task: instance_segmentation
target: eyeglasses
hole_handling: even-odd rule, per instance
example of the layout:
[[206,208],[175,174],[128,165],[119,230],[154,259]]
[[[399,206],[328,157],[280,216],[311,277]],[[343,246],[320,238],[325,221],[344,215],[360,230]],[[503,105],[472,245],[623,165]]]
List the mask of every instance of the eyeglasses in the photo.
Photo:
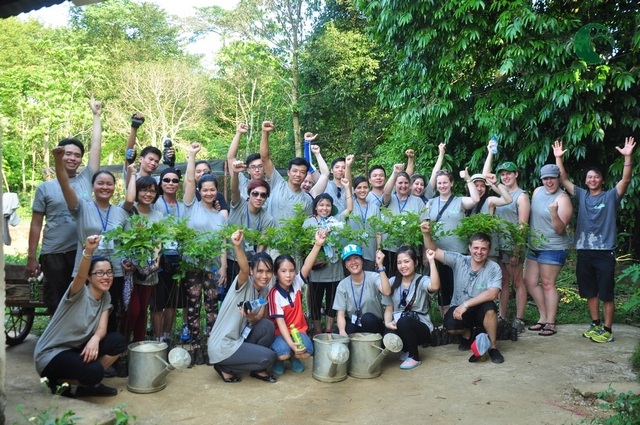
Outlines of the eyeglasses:
[[336,195],[339,200],[341,197],[342,188],[338,187],[336,187],[337,191],[336,189]]
[[266,200],[268,196],[266,192],[263,192],[253,191],[249,194],[254,198],[260,198],[264,200]]
[[258,164],[260,165],[254,165],[248,166],[248,169],[253,171],[258,170],[260,170],[264,168],[264,165],[262,164]]
[[176,183],[176,184],[180,182],[180,180],[176,178],[163,178],[162,181],[166,183]]
[[104,271],[100,270],[92,273],[90,273],[90,275],[94,275],[98,277],[104,277],[105,275],[109,277],[111,277],[114,275],[113,270]]
[[141,189],[140,191],[141,193],[152,194],[157,194],[157,191],[154,189]]

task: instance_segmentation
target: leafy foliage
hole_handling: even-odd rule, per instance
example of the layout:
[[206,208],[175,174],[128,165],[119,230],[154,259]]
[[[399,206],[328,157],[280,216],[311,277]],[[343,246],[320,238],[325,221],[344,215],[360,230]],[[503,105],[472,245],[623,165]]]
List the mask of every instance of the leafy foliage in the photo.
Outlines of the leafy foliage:
[[604,407],[613,410],[615,413],[610,417],[598,422],[604,425],[633,425],[640,422],[640,396],[629,391],[625,393],[616,393],[615,388],[609,387],[608,389],[598,394],[599,399],[605,400]]
[[[380,217],[371,217],[368,221],[376,232],[383,235],[381,244],[381,248],[395,247],[406,244],[415,247],[421,246],[423,242],[423,237],[420,228],[420,215],[411,211],[404,211],[403,214],[394,214],[385,208],[382,208]],[[432,228],[432,233],[436,239],[440,229],[437,222]]]
[[129,218],[130,227],[126,229],[116,228],[107,231],[104,235],[105,240],[114,242],[115,254],[124,259],[133,259],[140,264],[146,264],[149,259],[155,259],[157,256],[162,243],[170,238],[173,220],[172,216],[168,216],[162,220],[152,223],[148,221],[147,217],[140,215],[135,215]]

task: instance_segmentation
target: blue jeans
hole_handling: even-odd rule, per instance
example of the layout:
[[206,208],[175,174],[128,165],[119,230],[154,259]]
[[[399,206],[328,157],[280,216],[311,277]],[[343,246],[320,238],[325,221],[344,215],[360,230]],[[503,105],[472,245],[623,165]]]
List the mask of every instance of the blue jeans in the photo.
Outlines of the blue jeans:
[[[285,340],[281,335],[277,335],[274,340],[273,344],[271,345],[271,349],[275,352],[278,357],[288,355],[293,355],[294,353],[289,346]],[[300,333],[301,335],[302,341],[306,349],[308,354],[313,355],[314,351],[313,343],[306,333]]]
[[527,253],[526,258],[537,262],[540,264],[563,266],[565,263],[568,256],[568,250],[543,250],[539,251],[535,250],[531,250]]

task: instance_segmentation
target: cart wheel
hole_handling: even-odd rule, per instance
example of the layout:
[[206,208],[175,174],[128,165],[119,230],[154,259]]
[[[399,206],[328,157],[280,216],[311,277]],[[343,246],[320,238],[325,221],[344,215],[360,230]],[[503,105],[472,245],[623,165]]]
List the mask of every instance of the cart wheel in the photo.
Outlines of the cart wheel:
[[33,325],[35,314],[35,308],[11,307],[5,307],[5,326],[6,344],[10,346],[14,346],[19,344],[24,341],[28,335]]

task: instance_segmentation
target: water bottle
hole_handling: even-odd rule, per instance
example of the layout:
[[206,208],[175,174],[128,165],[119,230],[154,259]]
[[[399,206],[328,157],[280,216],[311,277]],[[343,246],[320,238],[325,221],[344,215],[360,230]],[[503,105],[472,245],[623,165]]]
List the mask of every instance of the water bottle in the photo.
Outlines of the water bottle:
[[[334,262],[335,261],[330,261],[334,258],[335,254],[335,251],[333,247],[328,241],[323,245],[323,250],[326,256],[328,261]],[[328,229],[326,218],[323,217],[321,220],[321,228],[324,229]]]
[[260,298],[250,301],[244,301],[243,306],[245,313],[254,312],[256,312],[265,305],[267,301],[266,300],[265,298],[260,297]]
[[182,343],[187,343],[190,341],[191,337],[190,331],[187,324],[186,323],[182,325],[182,330],[180,334],[180,338]]
[[495,155],[498,153],[498,143],[495,137],[495,136],[491,138],[489,142],[489,146],[492,154]]
[[290,333],[293,340],[297,345],[298,349],[302,349],[305,348],[304,343],[303,345],[302,338],[300,332],[294,324],[290,324]]

